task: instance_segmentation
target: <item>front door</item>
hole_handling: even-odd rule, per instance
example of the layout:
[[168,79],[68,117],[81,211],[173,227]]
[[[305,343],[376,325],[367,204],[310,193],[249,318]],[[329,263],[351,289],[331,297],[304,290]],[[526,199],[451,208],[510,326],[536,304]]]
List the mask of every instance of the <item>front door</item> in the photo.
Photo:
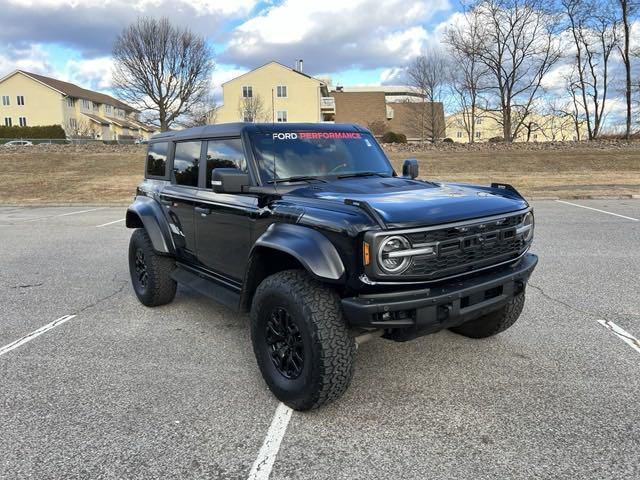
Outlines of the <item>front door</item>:
[[171,184],[163,189],[161,196],[161,201],[165,208],[169,221],[169,225],[177,252],[178,258],[192,261],[196,260],[196,237],[194,217],[194,209],[198,191],[199,167],[202,141],[186,141],[176,143],[171,178]]
[[211,173],[214,168],[237,168],[246,172],[247,165],[240,138],[212,139],[207,142],[205,163],[206,173],[202,175],[204,186],[199,192],[195,208],[196,240],[197,255],[199,263],[208,270],[238,282],[242,282],[251,246],[251,233],[252,219],[257,209],[257,197],[244,194],[222,194],[213,192],[211,185]]

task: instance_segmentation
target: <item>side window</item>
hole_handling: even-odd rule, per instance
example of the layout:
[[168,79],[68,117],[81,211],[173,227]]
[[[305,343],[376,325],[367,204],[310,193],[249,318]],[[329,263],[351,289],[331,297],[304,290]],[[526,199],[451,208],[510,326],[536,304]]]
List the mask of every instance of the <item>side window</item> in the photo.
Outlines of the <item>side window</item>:
[[[147,176],[160,177],[165,177],[166,173],[166,165],[168,146],[168,142],[160,142],[158,143],[154,143],[149,145],[147,157]],[[75,119],[71,119],[75,122]]]
[[181,185],[198,187],[198,176],[201,145],[201,141],[176,142],[173,166],[173,170],[176,184]]
[[247,165],[243,150],[241,138],[230,139],[209,140],[207,145],[206,166],[206,181],[205,188],[211,188],[212,169],[216,168],[237,168],[243,172],[247,172]]

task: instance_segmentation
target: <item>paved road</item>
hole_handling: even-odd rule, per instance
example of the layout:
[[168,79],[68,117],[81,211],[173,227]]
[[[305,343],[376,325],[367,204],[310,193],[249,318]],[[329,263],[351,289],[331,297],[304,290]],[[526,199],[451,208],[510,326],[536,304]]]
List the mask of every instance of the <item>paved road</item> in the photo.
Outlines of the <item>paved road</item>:
[[[445,479],[534,478],[640,478],[640,353],[598,322],[604,319],[640,337],[640,220],[640,201],[535,202],[537,224],[535,248],[541,259],[529,289],[524,314],[513,328],[494,338],[478,342],[445,332],[402,344],[376,340],[360,346],[354,382],[341,400],[313,413],[293,413],[271,473],[271,479],[326,478],[432,478]],[[75,317],[0,356],[0,479],[136,478],[247,478],[267,433],[278,404],[261,379],[251,352],[246,318],[182,288],[171,305],[155,309],[141,307],[130,290],[125,254],[130,233],[122,225],[123,209],[87,207],[43,208],[0,207],[0,348],[68,314]]]

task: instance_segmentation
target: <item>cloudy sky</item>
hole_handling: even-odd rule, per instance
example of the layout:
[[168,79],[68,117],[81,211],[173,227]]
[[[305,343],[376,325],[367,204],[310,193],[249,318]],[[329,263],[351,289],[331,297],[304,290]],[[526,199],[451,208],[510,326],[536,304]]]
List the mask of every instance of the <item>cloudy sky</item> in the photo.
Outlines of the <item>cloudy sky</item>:
[[399,68],[428,44],[436,40],[439,29],[456,11],[458,0],[433,0],[425,1],[403,0],[325,0],[319,1],[295,0],[0,0],[0,77],[17,68],[53,76],[95,89],[108,90],[111,79],[111,45],[122,27],[134,21],[140,15],[167,16],[177,24],[187,26],[207,37],[215,52],[217,66],[213,81],[214,87],[243,72],[273,59],[291,66],[296,58],[303,58],[305,71],[316,76],[330,76],[335,84],[352,85],[379,84],[392,78]]

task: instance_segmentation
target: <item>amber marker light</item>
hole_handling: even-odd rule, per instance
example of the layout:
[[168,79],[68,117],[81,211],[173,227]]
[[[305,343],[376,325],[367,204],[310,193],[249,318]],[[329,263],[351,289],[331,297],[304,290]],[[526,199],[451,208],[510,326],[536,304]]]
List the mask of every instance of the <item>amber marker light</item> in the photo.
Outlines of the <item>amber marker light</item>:
[[363,242],[363,261],[365,266],[370,264],[370,247],[368,243],[367,242]]

